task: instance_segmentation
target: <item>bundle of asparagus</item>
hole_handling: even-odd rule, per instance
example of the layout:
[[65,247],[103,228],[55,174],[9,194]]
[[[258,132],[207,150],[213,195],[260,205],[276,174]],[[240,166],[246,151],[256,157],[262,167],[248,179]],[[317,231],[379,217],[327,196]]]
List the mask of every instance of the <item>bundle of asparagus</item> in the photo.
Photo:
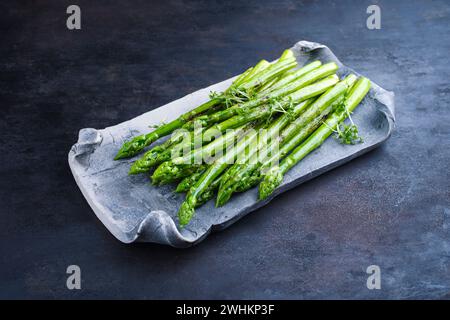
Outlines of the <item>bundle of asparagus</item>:
[[[277,61],[270,63],[263,60],[237,77],[228,89],[221,93],[211,93],[210,100],[166,124],[160,126],[150,133],[136,137],[122,146],[115,158],[119,159],[136,155],[159,138],[172,134],[167,140],[145,152],[142,157],[134,162],[130,169],[130,174],[149,173],[154,168],[151,178],[155,185],[178,182],[175,192],[188,192],[178,212],[180,226],[185,226],[192,219],[196,208],[217,195],[216,205],[221,206],[228,202],[233,193],[245,191],[259,184],[259,197],[264,200],[281,184],[284,174],[311,152],[318,147],[333,133],[344,144],[363,142],[350,115],[370,89],[370,81],[364,77],[358,78],[351,74],[340,80],[336,74],[338,67],[334,62],[324,64],[317,60],[299,68],[291,50],[285,50]],[[343,124],[348,117],[351,125]]]

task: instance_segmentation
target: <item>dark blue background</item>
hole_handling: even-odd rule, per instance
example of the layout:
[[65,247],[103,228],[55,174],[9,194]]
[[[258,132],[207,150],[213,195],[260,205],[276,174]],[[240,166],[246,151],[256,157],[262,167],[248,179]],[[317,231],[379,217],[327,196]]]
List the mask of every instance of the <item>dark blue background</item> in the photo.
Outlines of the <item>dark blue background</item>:
[[[140,1],[78,1],[11,1],[0,4],[0,145],[1,163],[0,170],[1,298],[411,298],[450,298],[450,167],[450,93],[449,38],[450,6],[448,1]],[[286,193],[221,233],[214,234],[198,246],[183,250],[149,244],[125,245],[116,240],[97,219],[78,189],[67,165],[67,154],[80,128],[111,126],[201,88],[235,75],[262,58],[274,59],[286,48],[303,39],[327,44],[343,62],[396,94],[397,127],[392,137],[380,148]],[[66,9],[69,4],[79,4],[82,11],[82,31],[69,31],[66,27]],[[66,267],[75,263],[82,268],[82,291],[66,290]],[[366,7],[375,2],[382,10],[382,30],[367,30],[366,25]],[[380,265],[382,273],[382,290],[366,289],[366,267],[373,264]]]

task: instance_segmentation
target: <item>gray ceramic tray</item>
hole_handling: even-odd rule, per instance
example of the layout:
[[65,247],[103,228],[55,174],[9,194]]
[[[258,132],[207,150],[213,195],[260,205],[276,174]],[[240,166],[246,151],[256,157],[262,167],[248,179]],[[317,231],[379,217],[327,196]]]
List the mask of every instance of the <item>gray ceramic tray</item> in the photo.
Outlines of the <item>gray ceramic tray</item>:
[[[126,243],[137,241],[161,243],[177,247],[186,247],[202,241],[211,231],[224,229],[242,217],[262,206],[279,194],[346,162],[378,146],[389,137],[394,127],[394,94],[383,89],[374,83],[368,95],[354,112],[353,119],[358,125],[365,140],[363,144],[344,146],[330,138],[319,148],[303,160],[286,175],[283,183],[268,200],[257,202],[257,188],[235,195],[228,204],[220,208],[215,208],[212,200],[196,210],[196,214],[190,224],[179,230],[176,215],[178,208],[184,198],[184,194],[174,194],[173,186],[153,187],[147,175],[131,176],[127,174],[130,165],[134,159],[114,161],[112,159],[124,141],[136,135],[150,131],[148,126],[172,119],[207,100],[210,91],[222,91],[232,82],[232,78],[193,93],[133,119],[101,130],[87,128],[80,130],[78,141],[71,149],[68,156],[70,168],[81,191],[97,216],[116,238]],[[328,47],[317,43],[301,41],[294,45],[293,50],[300,65],[319,58],[323,63],[334,61],[340,66],[339,76],[343,76],[351,72],[357,73],[340,62]]]

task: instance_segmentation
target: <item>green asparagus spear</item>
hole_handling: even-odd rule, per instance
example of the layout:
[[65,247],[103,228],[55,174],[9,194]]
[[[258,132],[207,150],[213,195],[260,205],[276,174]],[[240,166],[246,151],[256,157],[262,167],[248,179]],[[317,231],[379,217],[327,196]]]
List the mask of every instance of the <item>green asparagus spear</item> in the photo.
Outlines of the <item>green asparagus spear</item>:
[[[192,141],[192,145],[195,140],[194,137],[194,132],[179,132],[175,133],[163,143],[154,147],[148,151],[140,158],[133,163],[130,169],[129,174],[131,175],[135,174],[149,172],[150,168],[164,161],[166,155],[168,155],[168,159],[170,158],[171,150],[180,143],[182,142],[186,134],[190,135],[189,141]],[[200,132],[195,132],[195,134],[203,134]]]
[[[153,174],[152,178],[156,181],[169,181],[172,174],[178,171],[173,168],[179,165],[183,167],[187,164],[201,161],[207,159],[214,150],[218,150],[218,146],[223,146],[225,141],[232,141],[227,138],[232,138],[233,133],[229,132],[203,147],[194,150],[185,156],[173,159],[169,161],[170,156],[167,150],[158,156],[157,160],[162,160],[161,157],[165,156],[165,160],[169,162],[162,166],[158,167]],[[333,86],[338,80],[337,75],[332,75],[312,85],[305,87],[294,93],[296,96],[296,100],[286,99],[286,103],[297,103],[306,100],[319,94]],[[235,121],[235,125],[239,125],[243,123],[253,121],[269,114],[274,110],[269,107],[265,107],[262,110],[258,109],[245,115],[239,116]],[[203,138],[206,142],[212,135],[222,131],[223,130],[234,127],[232,120],[236,118],[232,118],[227,121],[228,127],[224,126],[215,128],[215,131],[207,130]],[[308,104],[299,104],[297,108],[294,108],[294,112],[300,112]],[[290,117],[292,112],[286,114],[285,121]],[[163,178],[159,176],[165,176]]]
[[201,196],[208,188],[211,183],[229,166],[225,163],[216,163],[218,164],[211,165],[208,169],[188,192],[185,201],[181,205],[178,212],[178,216],[180,225],[182,227],[189,223],[193,216],[195,212],[195,208],[199,205]]
[[282,73],[275,78],[270,81],[267,82],[256,89],[254,93],[259,94],[265,91],[269,91],[269,89],[273,87],[276,83],[280,81],[284,78],[289,76],[294,73],[298,71],[297,69],[292,70],[291,68],[291,70],[287,70]]
[[349,90],[354,84],[357,78],[354,74],[349,74],[346,78],[342,80],[334,86],[330,88],[319,97],[301,116],[297,118],[289,128],[282,133],[283,137],[282,136],[283,140],[289,140],[297,130],[297,129],[302,127],[322,113],[328,108],[337,100],[348,92]]
[[164,170],[166,171],[170,170],[170,174],[164,175],[152,175],[152,183],[155,185],[161,185],[171,183],[177,180],[182,179],[193,174],[198,171],[203,169],[204,165],[200,164],[187,165],[172,167],[169,169],[165,168],[168,162],[164,162],[157,168],[162,168],[159,170]]
[[[220,137],[220,138],[202,148],[196,149],[186,156],[174,159],[169,164],[165,164],[163,167],[156,169],[154,175],[156,180],[159,180],[158,175],[165,175],[166,177],[163,181],[167,181],[167,175],[170,175],[173,170],[172,166],[182,165],[191,163],[197,159],[205,159],[210,155],[212,151],[216,150],[219,143],[223,144],[220,139],[224,140],[229,136],[225,135]],[[257,109],[247,114],[234,117],[224,122],[222,127],[217,127],[206,131],[203,140],[208,141],[212,135],[230,128],[259,119],[269,116],[274,109],[269,106],[263,108]],[[286,103],[298,103],[319,94],[331,87],[337,82],[338,78],[334,75],[327,78],[311,86],[309,86],[299,90],[302,94],[296,94],[296,101],[292,101],[286,98]],[[296,115],[305,108],[308,104],[299,104],[293,111],[294,114]],[[287,119],[292,116],[292,111],[292,109],[284,118],[283,126],[287,124]],[[166,156],[165,161],[169,160],[169,155],[165,152],[157,158],[161,161],[161,156]],[[274,126],[278,131],[278,127]]]
[[163,144],[155,147],[148,151],[139,159],[134,162],[130,169],[129,174],[135,174],[148,172],[151,168],[171,159],[172,156],[180,155],[188,150],[192,150],[201,146],[201,144],[196,142],[202,141],[202,130],[197,130],[197,128],[192,131],[181,130],[173,134],[171,138],[169,139],[167,144]]
[[178,184],[176,189],[175,191],[179,193],[183,192],[187,192],[198,180],[201,176],[206,170],[206,166],[200,169],[191,175],[185,178]]
[[[261,60],[257,65],[247,72],[238,77],[228,89],[223,93],[217,93],[213,92],[209,95],[211,99],[218,97],[222,99],[222,102],[219,108],[220,109],[213,112],[205,112],[201,114],[206,116],[210,114],[215,113],[219,111],[224,108],[227,108],[237,103],[241,103],[245,102],[253,97],[253,88],[250,90],[245,90],[241,88],[242,84],[248,81],[255,76],[259,75],[272,64],[265,60]],[[189,124],[197,118],[193,118],[181,127],[186,128]],[[209,109],[212,110],[213,108]]]
[[263,96],[269,94],[269,92],[279,89],[298,79],[308,73],[320,67],[323,64],[319,61],[315,61],[311,63],[310,63],[299,69],[289,73],[287,76],[281,78],[271,86],[260,90],[262,91],[258,93],[259,96]]
[[260,86],[265,83],[277,77],[281,73],[285,72],[287,70],[291,69],[297,65],[297,63],[292,51],[288,49],[289,50],[285,50],[279,60],[272,64],[267,68],[257,75],[255,75],[240,85],[243,90],[247,90],[251,88]]
[[314,62],[311,71],[311,64],[307,65],[301,69],[298,70],[299,76],[292,80],[287,83],[285,83],[281,86],[276,87],[268,93],[262,93],[258,96],[269,98],[275,98],[282,97],[297,91],[302,88],[315,83],[317,81],[335,73],[338,69],[338,66],[333,62],[329,63],[325,64],[318,67],[314,67]]
[[[283,144],[279,150],[261,164],[257,163],[247,163],[243,164],[239,163],[235,164],[236,166],[233,181],[234,185],[229,181],[227,185],[224,185],[223,190],[218,196],[216,204],[218,206],[224,205],[232,194],[234,192],[243,192],[255,186],[260,182],[262,178],[261,174],[273,163],[283,158],[321,125],[324,115],[322,115],[315,119],[299,130],[297,135],[296,135],[290,140]],[[230,190],[226,190],[231,186],[233,186]],[[231,170],[232,168],[227,169]],[[230,194],[226,193],[230,192]]]
[[238,87],[246,78],[247,77],[253,73],[256,72],[257,69],[259,64],[264,63],[265,65],[265,63],[269,64],[270,63],[265,60],[261,60],[255,67],[251,67],[241,74],[233,81],[232,86]]
[[268,90],[270,88],[277,82],[282,78],[287,75],[287,74],[292,71],[289,70],[280,75],[279,77],[275,78],[261,86],[256,90],[258,93],[264,91],[264,90]]
[[239,156],[237,162],[226,171],[223,176],[221,180],[221,185],[219,191],[223,184],[236,174],[239,169],[240,165],[246,163],[252,155],[268,141],[276,137],[283,128],[295,119],[315,100],[309,99],[298,104],[294,106],[287,112],[280,117],[270,125],[265,133],[264,137],[258,134],[258,139],[256,139],[254,144],[249,146],[247,150],[240,155]]
[[[192,151],[185,155],[180,157],[176,157],[159,165],[152,175],[152,180],[157,182],[162,181],[165,183],[173,181],[180,178],[179,172],[184,169],[183,173],[190,166],[194,166],[201,163],[206,159],[214,155],[215,151],[222,150],[231,146],[233,146],[235,141],[246,134],[247,131],[254,126],[251,124],[247,124],[235,130],[229,130],[226,134],[222,135],[215,140],[203,147]],[[176,168],[180,166],[180,170]]]
[[[190,120],[206,111],[212,107],[223,102],[224,98],[222,97],[216,97],[184,114],[172,121],[159,127],[155,130],[149,133],[135,137],[132,140],[125,142],[114,158],[116,160],[133,156],[158,139],[171,133],[182,126]],[[279,74],[296,66],[295,58],[291,57],[287,57],[287,53],[283,54],[285,58],[281,59],[272,65],[258,73],[253,73],[250,70],[251,77],[247,79],[240,78],[238,89],[248,90],[255,86],[259,86],[268,81],[270,81]],[[231,89],[237,89],[232,84]]]
[[[148,172],[151,167],[161,164],[161,163],[169,160],[174,154],[173,149],[186,150],[189,146],[177,144],[178,143],[172,143],[171,144],[169,140],[167,143],[157,146],[146,152],[143,157],[135,161],[130,169],[130,174],[135,174]],[[236,79],[233,84],[234,87],[238,87],[242,82],[265,69],[271,64],[265,60],[261,60],[254,68],[250,68],[247,70]],[[195,123],[193,119],[192,125],[203,126],[200,122]],[[190,146],[194,148],[193,143],[190,143]],[[193,127],[189,130],[193,130],[196,128]],[[205,114],[206,115],[210,114],[207,111]],[[174,139],[170,140],[174,142]],[[195,141],[192,138],[191,141]],[[271,82],[273,83],[275,79]]]
[[[327,76],[334,74],[338,70],[338,66],[332,62],[321,66],[303,74],[303,75],[297,78],[287,85],[276,89],[271,92],[257,95],[256,98],[242,104],[236,105],[226,109],[210,115],[199,116],[195,120],[199,122],[202,126],[207,127],[213,124],[218,123],[242,112],[256,107],[272,99],[278,99],[291,94],[300,89],[311,85],[315,85],[315,82]],[[194,122],[188,122],[183,128],[190,130],[194,127]],[[306,68],[308,71],[311,67],[308,65],[299,70]]]
[[[130,170],[129,174],[134,174],[147,172],[153,166],[164,161],[166,155],[170,155],[170,147],[180,142],[181,134],[175,137],[173,136],[164,143],[153,148],[146,153],[145,153],[143,157],[134,162]],[[244,82],[246,78],[251,77],[269,66],[271,64],[265,60],[261,60],[255,67],[251,67],[244,72],[235,79],[231,87],[237,87]],[[213,107],[204,114],[213,111],[218,111]],[[168,150],[169,152],[163,153]],[[160,157],[158,160],[158,156]]]
[[260,199],[265,199],[280,185],[283,180],[284,174],[311,152],[320,146],[334,131],[336,127],[348,117],[349,113],[355,109],[370,89],[370,81],[366,78],[361,77],[356,83],[344,101],[344,108],[340,108],[330,115],[322,125],[306,140],[300,145],[278,165],[271,168],[269,170],[264,176],[259,188],[259,195]]
[[214,198],[215,192],[220,184],[221,178],[220,176],[214,180],[199,197],[197,202],[196,207],[198,207],[202,205],[211,199]]
[[273,112],[282,112],[289,104],[293,103],[295,104],[316,96],[322,93],[334,85],[335,85],[338,80],[337,76],[333,75],[313,84],[302,88],[294,92],[287,96],[282,100],[278,101],[275,100],[276,104],[275,106],[268,104],[262,106],[251,110],[235,116],[213,126],[206,130],[203,137],[204,141],[208,141],[218,132],[222,132],[228,129],[231,129],[251,121],[269,116]]
[[195,212],[195,208],[200,202],[201,196],[208,188],[211,184],[234,160],[237,154],[241,154],[245,149],[257,137],[258,131],[252,130],[242,139],[236,145],[234,152],[228,152],[210,165],[206,171],[188,192],[185,200],[182,204],[178,212],[179,221],[181,226],[187,225],[191,219]]
[[152,143],[160,138],[169,134],[180,127],[189,120],[201,113],[218,104],[222,101],[219,97],[211,100],[184,114],[178,118],[170,122],[159,127],[150,133],[134,137],[132,140],[125,142],[113,160],[118,160],[124,158],[130,157],[135,155]]
[[[223,95],[222,94],[226,108],[236,105],[244,103],[249,100],[253,100],[258,90],[259,92],[263,86],[272,84],[275,79],[284,74],[290,69],[297,65],[295,58],[290,56],[281,57],[279,60],[267,66],[263,65],[258,69],[256,66],[257,74],[250,73],[238,87],[233,87],[227,94]],[[183,126],[184,128],[193,126],[192,124],[188,123]],[[286,51],[290,53],[290,50]]]
[[[309,123],[314,122],[315,119],[320,119],[331,111],[332,106],[334,102],[344,95],[356,80],[356,76],[351,74],[333,87],[329,89],[322,95],[304,112],[296,119],[279,135],[277,140],[272,142],[272,145],[277,144],[282,145],[284,141],[291,139],[294,134],[298,135],[298,131]],[[230,176],[229,180],[222,179],[217,198],[216,205],[221,206],[225,204],[236,190],[240,184],[246,184],[248,178],[259,165],[259,161],[255,161],[252,163],[244,163],[237,163],[232,167],[235,167],[234,172]],[[263,143],[256,146],[252,149],[253,154],[260,152],[260,156],[263,156],[263,150],[268,151],[267,145]]]
[[[135,174],[148,172],[151,168],[164,162],[169,160],[174,154],[174,149],[185,150],[190,147],[185,144],[181,145],[176,143],[168,143],[155,147],[148,151],[139,159],[134,162],[130,169],[129,174]],[[242,83],[247,78],[267,68],[270,63],[265,60],[261,60],[254,68],[250,68],[245,72],[238,77],[233,84],[235,87]],[[194,121],[193,119],[191,123],[193,127],[189,127],[189,130],[193,130],[195,129],[194,125],[201,127],[202,123],[197,120]],[[188,142],[193,149],[193,143]],[[209,112],[206,112],[205,115],[209,115]],[[212,111],[215,108],[211,108]],[[195,141],[192,138],[191,141]],[[179,142],[181,140],[176,140]]]
[[147,172],[155,163],[159,155],[169,148],[173,143],[170,138],[163,143],[154,147],[150,150],[145,153],[141,158],[134,162],[130,168],[129,173],[131,175]]
[[[281,147],[269,156],[265,158],[262,162],[254,162],[248,163],[239,162],[235,164],[228,170],[233,172],[226,177],[223,177],[216,202],[216,206],[222,206],[228,201],[234,192],[243,192],[255,186],[261,179],[261,173],[265,171],[267,167],[283,158],[313,132],[319,127],[322,122],[322,119],[335,107],[331,107],[324,110],[318,117],[307,123],[302,127],[297,123],[291,123],[282,133],[279,137],[279,142],[275,141],[272,143],[277,143],[281,145]],[[286,136],[290,136],[292,135],[287,133],[292,132],[296,134],[289,140],[286,140]],[[338,101],[332,105],[339,105]]]

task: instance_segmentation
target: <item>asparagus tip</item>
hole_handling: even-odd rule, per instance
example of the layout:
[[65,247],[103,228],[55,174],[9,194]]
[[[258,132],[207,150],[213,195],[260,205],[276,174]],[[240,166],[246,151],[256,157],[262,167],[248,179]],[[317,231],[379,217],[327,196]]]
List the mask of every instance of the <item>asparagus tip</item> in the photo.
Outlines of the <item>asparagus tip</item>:
[[168,162],[164,162],[158,166],[151,177],[152,179],[153,184],[159,184],[162,180],[163,182],[164,178],[168,172],[168,166],[170,166],[170,163]]
[[129,175],[133,175],[138,174],[144,172],[141,167],[139,161],[140,160],[136,160],[131,166],[128,173]]
[[115,161],[125,158],[128,156],[127,153],[124,152],[123,148],[121,148],[118,152],[114,158]]
[[184,184],[180,183],[179,183],[176,188],[175,191],[175,192],[180,193],[184,192],[185,190]]
[[130,141],[124,143],[114,158],[114,160],[117,160],[130,157],[136,154],[140,151],[142,150],[142,146],[140,145],[140,141],[141,137],[136,137]]
[[194,206],[191,205],[188,201],[184,201],[180,207],[178,213],[179,223],[181,227],[183,227],[189,223],[193,216],[195,212]]
[[225,186],[219,189],[215,205],[216,207],[220,207],[226,204],[231,197],[232,194],[234,190],[233,188],[226,185]]
[[283,175],[278,166],[271,168],[266,174],[259,187],[259,199],[262,200],[266,199],[269,195],[273,193],[274,190],[280,185],[283,180]]

